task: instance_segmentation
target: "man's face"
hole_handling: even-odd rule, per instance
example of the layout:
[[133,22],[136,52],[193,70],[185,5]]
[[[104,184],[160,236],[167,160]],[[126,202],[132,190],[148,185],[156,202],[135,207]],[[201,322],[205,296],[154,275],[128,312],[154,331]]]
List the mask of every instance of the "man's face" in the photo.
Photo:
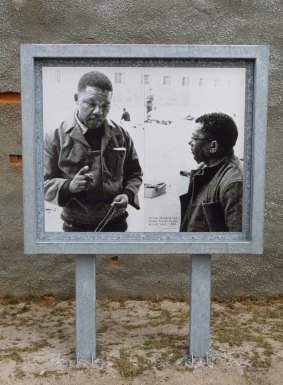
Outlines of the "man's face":
[[203,162],[208,165],[210,158],[211,160],[211,152],[210,152],[212,140],[205,136],[205,134],[201,132],[202,126],[203,128],[203,123],[197,123],[194,130],[192,134],[191,140],[189,142],[193,156],[197,163],[199,163]]
[[78,116],[81,121],[84,125],[90,129],[99,129],[108,115],[110,109],[112,94],[112,92],[100,89],[100,88],[88,86],[86,88],[75,95],[75,100],[78,106]]

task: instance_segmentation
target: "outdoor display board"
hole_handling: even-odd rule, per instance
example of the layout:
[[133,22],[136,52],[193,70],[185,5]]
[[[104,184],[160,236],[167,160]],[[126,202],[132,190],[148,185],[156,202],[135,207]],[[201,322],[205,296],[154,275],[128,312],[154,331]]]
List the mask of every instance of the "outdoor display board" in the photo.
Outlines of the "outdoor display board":
[[[268,50],[266,46],[197,46],[175,45],[23,45],[21,50],[24,181],[25,253],[90,254],[142,254],[164,254],[261,253],[263,232],[265,148],[267,108]],[[197,118],[208,116],[229,116],[237,128],[237,137],[231,139],[237,165],[242,171],[242,190],[236,203],[240,210],[240,224],[225,227],[218,225],[222,221],[217,201],[201,199],[200,205],[207,223],[196,225],[200,218],[192,212],[182,215],[179,197],[187,194],[193,170],[206,173],[206,166],[195,150],[197,145],[209,146],[211,153],[217,150],[223,136],[218,138],[197,136],[204,123]],[[79,151],[85,144],[80,129],[85,134],[84,116],[86,101],[78,89],[79,80],[88,72],[100,72],[108,78],[114,90],[104,92],[98,108],[105,109],[107,125],[118,134],[106,143],[106,130],[97,149],[95,139],[89,151],[89,161],[83,162]],[[116,213],[111,204],[115,196],[125,192],[129,200],[127,208],[127,231],[104,227],[115,218]],[[87,191],[63,192],[75,177]],[[96,204],[102,214],[97,223],[92,221],[97,211],[91,212],[92,196],[98,196]],[[86,220],[77,232],[76,223],[81,224],[83,215]],[[233,207],[228,214],[233,217]]]

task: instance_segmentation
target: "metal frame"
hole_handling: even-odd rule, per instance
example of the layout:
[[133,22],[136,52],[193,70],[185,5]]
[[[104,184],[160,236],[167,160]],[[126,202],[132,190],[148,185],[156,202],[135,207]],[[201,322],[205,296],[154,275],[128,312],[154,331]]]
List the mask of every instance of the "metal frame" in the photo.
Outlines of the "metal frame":
[[193,362],[193,357],[204,357],[209,355],[210,349],[210,307],[211,279],[211,255],[193,255],[191,261],[191,280],[190,303],[189,341],[189,355],[191,356]]
[[[30,254],[52,253],[57,254],[140,254],[209,254],[244,253],[261,254],[263,249],[264,185],[266,131],[267,113],[268,73],[269,50],[267,46],[199,46],[177,45],[21,45],[22,101],[23,149],[24,169],[24,233],[25,253]],[[245,170],[245,180],[248,212],[244,215],[244,226],[248,231],[241,233],[79,233],[44,233],[41,229],[43,214],[41,203],[43,199],[41,182],[42,178],[41,166],[42,140],[40,129],[40,120],[42,105],[37,78],[40,67],[38,63],[43,60],[61,61],[84,60],[90,59],[111,61],[119,59],[133,61],[140,59],[147,60],[200,60],[207,63],[214,61],[236,63],[241,61],[251,63],[253,69],[249,86],[252,90],[246,109],[250,130],[245,130],[246,152],[250,160]]]
[[88,255],[78,255],[76,258],[76,333],[76,352],[77,362],[80,359],[85,359],[93,361],[96,357],[96,256]]

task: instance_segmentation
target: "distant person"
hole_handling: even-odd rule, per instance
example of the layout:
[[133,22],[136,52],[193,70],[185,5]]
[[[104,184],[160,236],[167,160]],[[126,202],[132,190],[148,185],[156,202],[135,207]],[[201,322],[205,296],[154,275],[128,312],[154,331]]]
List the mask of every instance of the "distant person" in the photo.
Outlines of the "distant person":
[[83,231],[100,231],[119,232],[126,231],[127,227],[126,219],[128,215],[126,211],[128,203],[139,210],[138,192],[142,183],[142,171],[133,142],[129,134],[121,127],[114,122],[106,119],[110,109],[113,89],[111,81],[105,74],[95,71],[84,74],[80,79],[78,85],[78,92],[74,95],[77,108],[71,120],[62,122],[59,127],[45,137],[44,152],[44,197],[46,201],[56,204],[62,207],[63,230],[68,232]]
[[233,146],[235,146],[238,136],[237,126],[231,117],[222,113],[210,113],[199,117],[195,120],[196,124],[189,144],[194,158],[198,164],[204,163],[198,169],[190,171],[190,180],[188,192],[180,197],[181,205],[181,221],[180,232],[242,232],[242,210],[243,178],[242,167],[240,161],[234,154]]
[[127,112],[126,108],[123,108],[123,113],[121,119],[121,121],[128,121],[126,122],[130,121],[130,116],[129,112]]
[[[150,113],[153,109],[153,106],[154,96],[150,91],[150,93],[146,98],[146,105],[147,117],[146,122],[150,120]],[[151,89],[150,90],[151,92]]]

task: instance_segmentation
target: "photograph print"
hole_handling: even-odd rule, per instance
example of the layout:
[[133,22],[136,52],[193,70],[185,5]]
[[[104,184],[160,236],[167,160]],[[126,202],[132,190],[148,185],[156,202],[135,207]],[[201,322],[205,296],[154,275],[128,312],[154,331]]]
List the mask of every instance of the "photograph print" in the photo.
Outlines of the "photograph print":
[[246,67],[204,66],[181,66],[159,65],[154,66],[42,66],[42,90],[44,149],[44,232],[242,232],[243,200],[243,179],[246,93]]

